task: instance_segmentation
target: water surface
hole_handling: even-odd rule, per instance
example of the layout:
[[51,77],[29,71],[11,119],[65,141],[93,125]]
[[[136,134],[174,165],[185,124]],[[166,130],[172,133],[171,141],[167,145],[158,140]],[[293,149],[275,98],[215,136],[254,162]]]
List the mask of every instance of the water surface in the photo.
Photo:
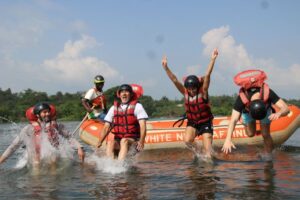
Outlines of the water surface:
[[[81,165],[78,161],[74,151],[74,160],[62,160],[54,169],[48,166],[36,171],[26,167],[17,168],[16,164],[22,156],[22,149],[19,150],[4,163],[0,167],[0,199],[125,199],[248,199],[300,199],[300,153],[300,129],[281,147],[275,150],[273,162],[258,161],[252,162],[229,162],[217,161],[213,164],[207,164],[195,159],[192,153],[185,149],[154,150],[141,153],[131,167],[127,168],[108,162],[104,159],[97,161],[104,164],[102,169],[91,165]],[[17,134],[19,128],[8,124],[0,124],[0,152],[2,153]],[[67,126],[71,131],[75,128],[78,122],[68,122]],[[89,156],[93,153],[92,149],[86,146]],[[19,124],[21,128],[25,124]]]

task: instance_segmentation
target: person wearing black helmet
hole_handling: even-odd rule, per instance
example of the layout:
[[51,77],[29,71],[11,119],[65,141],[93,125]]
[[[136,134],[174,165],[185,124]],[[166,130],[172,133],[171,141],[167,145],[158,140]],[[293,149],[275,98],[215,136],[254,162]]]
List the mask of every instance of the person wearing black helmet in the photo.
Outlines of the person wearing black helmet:
[[82,104],[86,110],[89,114],[89,118],[103,120],[107,111],[106,102],[105,97],[103,92],[103,88],[105,81],[103,76],[99,75],[96,75],[94,79],[94,83],[95,87],[88,90],[85,95],[83,99],[82,97]]
[[200,150],[198,145],[194,141],[197,136],[202,135],[203,139],[203,144],[205,156],[205,160],[210,162],[212,157],[212,144],[213,126],[212,122],[213,118],[209,104],[208,90],[210,83],[210,78],[214,65],[216,59],[218,55],[218,50],[214,49],[212,53],[210,62],[207,69],[205,76],[200,78],[194,75],[189,75],[184,81],[183,85],[171,71],[168,66],[166,57],[163,57],[162,61],[162,65],[166,72],[168,76],[182,95],[184,95],[186,115],[188,120],[186,129],[184,137],[184,141],[189,148],[198,154]]
[[[233,132],[237,123],[241,117],[247,136],[252,137],[257,133],[256,121],[260,121],[261,132],[264,142],[264,151],[261,155],[263,159],[270,160],[272,159],[272,152],[274,148],[273,140],[270,134],[270,127],[271,121],[276,120],[281,117],[285,116],[289,113],[289,109],[286,103],[271,89],[268,86],[264,81],[267,78],[264,72],[260,75],[261,70],[247,70],[242,72],[235,76],[235,81],[238,76],[242,77],[240,80],[240,86],[243,85],[240,89],[239,94],[234,104],[229,124],[226,138],[222,148],[222,151],[227,154],[232,152],[232,148],[236,150],[236,147],[231,140],[232,138]],[[278,108],[277,112],[272,108],[272,104],[273,105]]]
[[114,134],[114,139],[111,150],[108,147],[107,155],[112,158],[114,158],[114,150],[118,150],[118,160],[124,160],[126,157],[131,146],[136,145],[136,151],[142,151],[144,147],[145,140],[146,134],[146,120],[149,118],[141,103],[138,102],[136,94],[133,90],[131,85],[123,84],[118,88],[117,93],[117,98],[114,102],[114,104],[109,110],[104,120],[105,124],[100,135],[98,144],[98,148],[101,147],[103,141],[110,131]]
[[62,124],[58,124],[56,120],[56,111],[54,106],[45,102],[41,102],[30,108],[26,110],[26,116],[30,123],[30,124],[24,127],[19,134],[12,143],[5,151],[0,158],[0,164],[6,160],[21,144],[25,145],[28,154],[29,162],[28,164],[35,166],[39,165],[42,159],[53,162],[58,156],[59,158],[58,152],[62,147],[65,143],[63,142],[65,138],[70,142],[71,146],[78,149],[78,153],[79,159],[83,162],[85,154],[79,142],[73,138],[70,137],[70,132],[67,131]]

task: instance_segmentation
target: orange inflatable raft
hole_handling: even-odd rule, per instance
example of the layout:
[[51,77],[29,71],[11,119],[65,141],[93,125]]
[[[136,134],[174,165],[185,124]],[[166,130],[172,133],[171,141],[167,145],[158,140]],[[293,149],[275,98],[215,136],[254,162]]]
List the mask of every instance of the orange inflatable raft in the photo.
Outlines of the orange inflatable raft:
[[[186,124],[186,120],[181,127],[173,127],[173,123],[178,120],[161,120],[153,121],[149,120],[147,123],[147,132],[145,149],[179,148],[186,148],[183,140]],[[271,135],[276,146],[280,145],[286,141],[297,129],[300,125],[300,110],[297,106],[290,105],[289,107],[291,111],[288,116],[279,119],[271,123]],[[84,142],[95,147],[98,141],[99,134],[103,127],[104,123],[94,120],[86,120],[81,126],[79,131],[80,137]],[[235,145],[243,146],[244,145],[252,145],[263,146],[263,139],[260,133],[260,128],[258,124],[258,130],[255,136],[250,138],[246,135],[244,127],[241,123],[238,123],[233,134],[233,141]],[[213,143],[214,147],[221,147],[223,144],[227,134],[227,130],[230,117],[215,117],[213,121],[214,128]],[[109,133],[108,140],[113,138],[113,134]],[[196,140],[202,140],[202,136],[196,138]]]

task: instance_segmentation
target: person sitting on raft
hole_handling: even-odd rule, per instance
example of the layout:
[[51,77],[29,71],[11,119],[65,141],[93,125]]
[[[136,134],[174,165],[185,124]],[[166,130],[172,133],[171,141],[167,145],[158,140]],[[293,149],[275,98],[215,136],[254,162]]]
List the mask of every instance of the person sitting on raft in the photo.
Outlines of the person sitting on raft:
[[207,69],[205,76],[200,78],[194,75],[189,75],[185,80],[183,85],[171,71],[168,66],[166,57],[163,57],[162,61],[162,65],[166,72],[168,76],[182,95],[184,95],[184,99],[186,115],[188,120],[186,130],[185,129],[184,141],[189,149],[198,151],[198,146],[194,142],[195,138],[201,134],[203,138],[203,142],[205,157],[206,159],[210,160],[212,156],[212,145],[213,125],[212,121],[214,117],[213,116],[209,103],[209,99],[208,90],[210,83],[210,78],[214,65],[216,59],[218,55],[218,50],[214,49],[212,53],[210,62]]
[[31,164],[36,165],[40,164],[41,159],[41,155],[43,147],[42,138],[43,140],[44,133],[47,134],[46,140],[51,144],[51,146],[57,149],[62,145],[59,139],[61,137],[68,139],[70,143],[78,149],[78,156],[81,162],[83,162],[85,154],[83,149],[80,144],[76,139],[70,137],[70,132],[67,131],[62,124],[58,124],[56,120],[56,111],[54,106],[47,103],[42,102],[37,104],[33,107],[29,108],[26,112],[26,116],[30,123],[23,128],[18,136],[14,140],[11,145],[7,148],[0,158],[0,164],[4,162],[21,144],[25,145],[27,152],[29,156],[29,160]]
[[107,112],[106,101],[103,91],[103,87],[105,82],[104,77],[100,75],[96,75],[94,79],[94,83],[95,87],[88,90],[85,95],[83,99],[82,97],[82,104],[83,106],[89,114],[89,118],[92,119],[98,119],[103,120]]
[[111,149],[108,155],[112,158],[114,158],[114,150],[119,150],[118,156],[118,160],[124,160],[126,157],[129,149],[132,145],[136,145],[136,150],[139,151],[143,150],[146,134],[146,120],[149,118],[141,103],[138,102],[137,99],[138,98],[131,85],[124,84],[119,87],[117,94],[117,98],[114,102],[114,104],[109,110],[104,120],[105,124],[99,137],[98,148],[100,148],[105,138],[111,130],[114,135],[114,141]]
[[[238,74],[234,77],[234,81],[237,85],[241,87],[233,108],[229,125],[226,138],[223,146],[222,151],[226,153],[231,153],[232,148],[236,149],[235,145],[231,142],[232,135],[238,121],[242,116],[243,124],[245,127],[246,134],[250,137],[254,136],[256,132],[256,120],[260,121],[261,132],[264,142],[264,147],[266,156],[272,158],[271,154],[274,147],[272,138],[270,134],[270,127],[271,121],[276,120],[281,117],[285,116],[289,113],[289,109],[286,103],[264,82],[267,78],[266,74],[260,70],[247,70]],[[275,107],[279,108],[277,112],[273,109],[272,110],[272,105],[275,105]]]

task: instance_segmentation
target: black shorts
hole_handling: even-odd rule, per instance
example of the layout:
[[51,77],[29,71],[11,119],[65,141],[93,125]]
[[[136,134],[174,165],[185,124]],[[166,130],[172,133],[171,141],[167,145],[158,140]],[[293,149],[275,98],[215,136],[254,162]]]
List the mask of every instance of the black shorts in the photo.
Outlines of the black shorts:
[[209,121],[202,123],[196,124],[193,122],[189,121],[187,122],[187,126],[190,126],[196,129],[196,136],[202,135],[204,133],[209,133],[213,135],[213,124],[212,120],[209,120]]
[[[118,138],[120,137],[116,138],[115,136],[114,141],[116,141],[119,145],[120,143],[120,142],[122,138]],[[133,139],[135,141],[139,141],[140,138],[130,138],[128,139]]]

